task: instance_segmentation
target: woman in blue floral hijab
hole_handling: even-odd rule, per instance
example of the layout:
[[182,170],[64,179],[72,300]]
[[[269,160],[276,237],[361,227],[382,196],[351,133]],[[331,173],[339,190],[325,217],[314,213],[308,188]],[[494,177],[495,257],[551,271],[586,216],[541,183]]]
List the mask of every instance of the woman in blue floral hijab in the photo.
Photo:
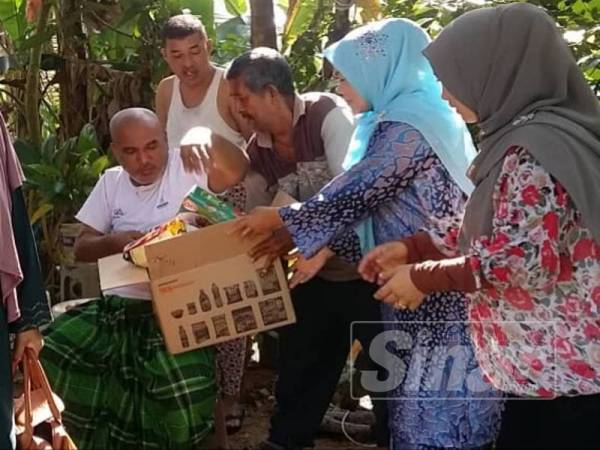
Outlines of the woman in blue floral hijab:
[[[441,221],[461,211],[472,186],[466,176],[466,168],[476,153],[465,123],[441,97],[441,87],[422,51],[431,40],[416,23],[402,19],[389,19],[358,28],[324,52],[339,74],[338,93],[344,97],[357,115],[357,125],[345,162],[346,172],[339,175],[310,200],[275,211],[260,211],[246,219],[246,226],[256,231],[266,224],[286,227],[303,257],[292,284],[306,282],[334,252],[356,263],[375,244],[402,245],[394,242],[417,233],[431,222]],[[387,380],[374,380],[365,375],[362,382],[369,391],[377,391],[389,399],[391,449],[429,448],[472,448],[490,445],[499,428],[501,406],[500,395],[484,381],[473,352],[462,293],[446,292],[427,297],[416,311],[394,309],[391,305],[381,304],[386,333],[368,349],[372,354],[386,350],[378,362],[390,372]],[[416,252],[442,252],[436,248],[416,248]]]

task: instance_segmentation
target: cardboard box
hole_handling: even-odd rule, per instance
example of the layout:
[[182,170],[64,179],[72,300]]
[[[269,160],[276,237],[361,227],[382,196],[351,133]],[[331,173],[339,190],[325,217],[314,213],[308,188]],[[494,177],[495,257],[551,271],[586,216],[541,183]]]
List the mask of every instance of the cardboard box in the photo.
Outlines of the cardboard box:
[[290,324],[295,322],[295,316],[284,271],[279,260],[265,271],[262,262],[253,263],[246,253],[255,242],[242,241],[228,234],[233,222],[211,226],[146,246],[146,253],[149,266],[147,271],[124,260],[121,253],[99,260],[100,283],[103,290],[139,283],[150,282],[153,295],[154,310],[168,349],[173,354],[179,353]]

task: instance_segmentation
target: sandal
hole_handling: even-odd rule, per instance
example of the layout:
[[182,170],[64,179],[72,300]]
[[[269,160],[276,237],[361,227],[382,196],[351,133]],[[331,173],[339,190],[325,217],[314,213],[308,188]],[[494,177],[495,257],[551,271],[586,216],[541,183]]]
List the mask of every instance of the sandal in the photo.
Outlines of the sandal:
[[235,412],[225,415],[225,423],[228,436],[236,433],[239,432],[242,427],[245,416],[245,409],[240,406],[242,405],[237,405],[234,409]]

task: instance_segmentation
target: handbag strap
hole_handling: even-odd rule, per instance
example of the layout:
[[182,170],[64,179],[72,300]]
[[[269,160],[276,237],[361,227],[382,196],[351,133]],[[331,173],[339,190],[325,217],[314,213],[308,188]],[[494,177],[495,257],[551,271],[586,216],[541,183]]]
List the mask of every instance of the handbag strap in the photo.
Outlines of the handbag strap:
[[54,400],[54,397],[46,375],[39,360],[31,349],[27,348],[26,347],[24,357],[24,373],[25,383],[29,382],[29,398],[25,397],[26,403],[26,415],[27,413],[27,404],[29,408],[29,416],[25,416],[29,424],[32,420],[31,413],[31,393],[34,383],[36,388],[40,388],[42,391],[48,403],[51,412],[54,418],[57,422],[62,423],[62,419],[61,414]]
[[24,391],[25,421],[25,434],[29,436],[33,436],[33,431],[32,420],[33,422],[31,407],[31,398],[32,384],[30,366],[28,360],[27,355],[24,355],[22,362],[23,371]]

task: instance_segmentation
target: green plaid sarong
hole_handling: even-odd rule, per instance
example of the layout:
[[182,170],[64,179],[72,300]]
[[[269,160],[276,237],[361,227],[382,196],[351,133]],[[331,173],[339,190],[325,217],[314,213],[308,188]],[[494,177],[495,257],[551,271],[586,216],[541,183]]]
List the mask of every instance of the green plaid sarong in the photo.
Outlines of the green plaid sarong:
[[176,355],[168,353],[153,314],[151,302],[109,296],[73,308],[59,317],[46,332],[45,345],[40,357],[54,390],[65,402],[64,422],[80,450],[95,449],[178,449],[199,448],[212,427],[216,391],[213,348],[207,348]]

